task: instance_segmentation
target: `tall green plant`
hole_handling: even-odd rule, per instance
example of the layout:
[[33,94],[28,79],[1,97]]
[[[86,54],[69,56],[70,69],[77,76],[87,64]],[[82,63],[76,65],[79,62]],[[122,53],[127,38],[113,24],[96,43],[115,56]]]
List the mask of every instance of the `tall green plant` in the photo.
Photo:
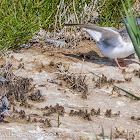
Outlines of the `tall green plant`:
[[140,26],[138,24],[137,18],[136,21],[133,15],[133,14],[129,0],[127,0],[129,10],[129,14],[128,12],[125,5],[123,0],[121,0],[123,5],[123,9],[124,8],[127,19],[127,21],[125,20],[123,14],[122,16],[124,20],[127,31],[133,44],[135,51],[138,56],[138,57],[140,61]]
[[[60,0],[54,1],[56,0],[22,0],[24,1],[18,0],[0,0],[0,52],[4,50],[5,51],[9,50],[10,49],[15,49],[19,47],[19,44],[22,44],[27,42],[34,34],[37,31],[42,27],[42,28],[46,28],[46,24],[54,21],[55,17],[54,19],[55,12],[57,9],[57,3],[58,5]],[[48,19],[49,16],[53,14],[54,12],[54,15],[50,18]]]

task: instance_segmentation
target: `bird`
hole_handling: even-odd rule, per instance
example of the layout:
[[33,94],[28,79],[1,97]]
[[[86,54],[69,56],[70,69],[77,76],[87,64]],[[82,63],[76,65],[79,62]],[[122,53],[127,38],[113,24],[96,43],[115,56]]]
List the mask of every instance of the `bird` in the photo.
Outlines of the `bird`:
[[[127,66],[126,62],[123,60],[121,59],[128,57],[130,55],[135,53],[134,47],[131,41],[127,32],[127,30],[125,26],[118,30],[116,28],[112,27],[104,27],[91,24],[82,24],[72,23],[63,24],[66,26],[78,26],[82,28],[96,43],[101,53],[106,57],[111,58],[109,59],[114,59],[119,68],[119,69],[123,69],[118,62],[118,58],[124,65],[125,66]],[[140,26],[140,19],[138,19],[138,23]],[[127,21],[126,18],[125,21]]]

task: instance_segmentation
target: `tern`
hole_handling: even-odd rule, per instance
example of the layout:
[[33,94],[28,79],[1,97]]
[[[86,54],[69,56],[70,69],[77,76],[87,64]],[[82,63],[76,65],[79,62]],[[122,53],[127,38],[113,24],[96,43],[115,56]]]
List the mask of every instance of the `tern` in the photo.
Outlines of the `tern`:
[[[124,69],[119,65],[117,58],[118,59],[125,65],[123,66],[127,66],[126,62],[121,58],[125,58],[130,55],[134,53],[135,53],[134,47],[131,41],[127,32],[127,31],[126,27],[122,27],[121,29],[117,30],[116,28],[112,27],[103,27],[95,25],[89,24],[65,24],[65,26],[77,26],[82,27],[85,32],[95,41],[101,53],[106,57],[111,58],[109,59],[114,59],[120,69]],[[138,23],[140,26],[140,19],[138,19]]]

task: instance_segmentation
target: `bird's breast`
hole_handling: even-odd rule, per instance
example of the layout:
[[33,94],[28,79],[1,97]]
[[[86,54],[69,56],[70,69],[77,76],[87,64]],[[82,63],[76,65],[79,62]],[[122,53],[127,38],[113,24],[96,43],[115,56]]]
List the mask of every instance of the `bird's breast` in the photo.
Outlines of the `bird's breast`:
[[113,46],[108,46],[105,44],[103,43],[105,42],[102,42],[97,44],[99,49],[104,56],[112,59],[120,58],[124,58],[134,53],[134,51],[135,53],[134,48],[131,42],[127,43],[123,42],[122,44],[119,44],[115,46],[111,45]]

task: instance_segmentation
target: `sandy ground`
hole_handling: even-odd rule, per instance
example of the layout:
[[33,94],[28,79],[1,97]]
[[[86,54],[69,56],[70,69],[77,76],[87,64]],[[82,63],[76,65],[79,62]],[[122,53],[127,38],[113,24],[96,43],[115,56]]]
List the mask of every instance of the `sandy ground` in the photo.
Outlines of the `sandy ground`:
[[[10,105],[10,111],[12,118],[6,115],[4,119],[0,124],[0,139],[9,139],[13,140],[17,139],[28,140],[26,139],[43,140],[86,140],[95,139],[94,133],[97,133],[99,139],[101,139],[102,125],[105,132],[105,136],[109,138],[112,127],[113,139],[129,139],[140,140],[140,102],[127,95],[123,92],[113,87],[100,79],[91,73],[92,72],[104,78],[109,81],[111,81],[116,85],[130,92],[139,97],[140,97],[140,64],[136,58],[130,58],[125,60],[129,67],[124,67],[124,70],[119,70],[114,61],[104,57],[100,53],[95,43],[89,40],[85,40],[80,42],[75,49],[67,48],[56,48],[45,46],[40,46],[40,44],[35,44],[28,49],[23,49],[10,53],[0,59],[1,68],[4,65],[12,64],[11,70],[15,76],[31,79],[31,84],[34,88],[34,90],[38,90],[42,99],[30,100],[28,97],[27,102],[29,106],[23,105],[22,106],[16,101]],[[58,120],[58,114],[60,115]],[[61,123],[59,127],[57,125]]]

